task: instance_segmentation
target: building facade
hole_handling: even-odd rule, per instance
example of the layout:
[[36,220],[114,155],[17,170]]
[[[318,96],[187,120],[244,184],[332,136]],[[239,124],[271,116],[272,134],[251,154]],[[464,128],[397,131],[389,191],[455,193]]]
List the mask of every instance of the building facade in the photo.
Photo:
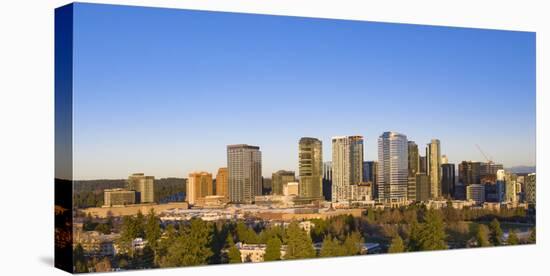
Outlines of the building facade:
[[378,194],[381,202],[393,204],[395,203],[400,204],[406,202],[407,198],[408,170],[408,147],[407,138],[405,135],[395,132],[385,132],[378,138],[378,174],[377,176],[379,193]]
[[363,182],[368,182],[372,183],[372,198],[373,200],[378,198],[377,176],[378,170],[378,162],[376,161],[367,161],[363,162]]
[[300,197],[315,198],[323,198],[322,186],[323,172],[322,143],[319,139],[308,137],[302,137],[299,142],[299,179],[300,183],[299,187],[300,189],[299,193]]
[[530,204],[536,204],[536,175],[535,173],[532,173],[528,174],[525,180],[525,201]]
[[341,136],[341,137],[332,137],[332,202],[345,202],[351,200],[351,189],[350,185],[356,185],[362,182],[363,149],[363,136]]
[[428,165],[427,164],[428,173],[430,180],[430,186],[431,192],[430,197],[433,199],[440,199],[442,196],[442,192],[441,179],[442,175],[441,162],[441,150],[440,141],[437,139],[432,139],[430,143],[427,145],[426,152],[427,159]]
[[193,172],[188,175],[187,188],[187,200],[190,205],[196,205],[197,200],[205,198],[206,196],[210,196],[214,194],[213,191],[213,183],[212,174],[205,172]]
[[104,206],[108,207],[113,206],[126,205],[135,204],[136,198],[136,192],[132,190],[120,189],[105,189],[104,192]]
[[427,174],[425,173],[420,173],[416,174],[416,201],[419,202],[425,202],[429,200],[431,192],[429,178]]
[[441,182],[441,187],[442,197],[447,198],[447,199],[454,198],[455,194],[455,164],[447,163],[443,163],[441,166],[441,171],[442,175]]
[[296,181],[295,172],[293,171],[280,170],[272,174],[271,184],[272,188],[272,194],[275,195],[283,195],[283,187],[289,182],[294,182]]
[[228,176],[228,169],[226,168],[219,168],[216,175],[216,195],[226,197],[224,198],[229,198]]
[[325,200],[330,201],[332,200],[332,161],[328,161],[323,163],[323,195]]
[[419,162],[420,164],[418,145],[413,141],[408,141],[408,175],[407,196],[407,200],[416,201],[416,174],[419,173]]
[[262,194],[262,160],[260,147],[243,144],[236,145],[231,145],[227,146],[227,153],[229,198],[232,203],[244,203],[249,204],[254,202],[254,197]]
[[127,189],[136,191],[136,202],[141,203],[154,203],[154,181],[155,181],[153,176],[146,176],[142,173],[135,173],[130,175],[127,182]]
[[485,202],[485,189],[484,185],[480,184],[471,184],[466,187],[467,200],[471,200],[475,202],[477,204],[481,204]]

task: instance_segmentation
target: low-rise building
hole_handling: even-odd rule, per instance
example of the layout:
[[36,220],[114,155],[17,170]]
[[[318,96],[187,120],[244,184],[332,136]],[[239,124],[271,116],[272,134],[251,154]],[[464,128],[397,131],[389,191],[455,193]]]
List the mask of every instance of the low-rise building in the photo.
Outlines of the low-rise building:
[[119,206],[130,205],[136,203],[136,191],[118,188],[116,189],[104,189],[104,207]]

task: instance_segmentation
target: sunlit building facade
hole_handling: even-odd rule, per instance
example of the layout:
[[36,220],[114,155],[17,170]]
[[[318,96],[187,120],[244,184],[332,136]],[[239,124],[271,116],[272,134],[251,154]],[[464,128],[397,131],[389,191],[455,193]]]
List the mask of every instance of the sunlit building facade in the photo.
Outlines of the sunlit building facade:
[[229,200],[234,203],[243,203],[250,204],[254,202],[255,196],[262,194],[262,159],[260,147],[243,144],[239,144],[237,145],[231,145],[227,146],[227,157],[229,184]]
[[308,137],[302,137],[299,142],[299,154],[298,158],[299,162],[299,175],[300,179],[299,192],[300,197],[315,198],[323,198],[322,187],[323,170],[322,147],[322,143],[319,139]]
[[405,135],[395,132],[385,132],[378,138],[378,180],[379,198],[383,203],[400,204],[404,203],[407,199],[408,169],[408,147],[407,138]]

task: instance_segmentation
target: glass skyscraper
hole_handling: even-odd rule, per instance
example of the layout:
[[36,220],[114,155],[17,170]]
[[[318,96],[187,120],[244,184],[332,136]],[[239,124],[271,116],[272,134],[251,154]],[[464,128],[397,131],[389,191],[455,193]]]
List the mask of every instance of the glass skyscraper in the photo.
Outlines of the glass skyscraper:
[[379,198],[383,203],[398,204],[402,204],[406,202],[407,198],[408,168],[408,147],[407,138],[405,135],[395,132],[385,132],[378,138],[378,180]]
[[315,198],[322,198],[323,195],[322,190],[323,166],[322,157],[322,143],[319,139],[307,137],[302,137],[299,142],[299,177],[300,175],[299,193],[300,197]]

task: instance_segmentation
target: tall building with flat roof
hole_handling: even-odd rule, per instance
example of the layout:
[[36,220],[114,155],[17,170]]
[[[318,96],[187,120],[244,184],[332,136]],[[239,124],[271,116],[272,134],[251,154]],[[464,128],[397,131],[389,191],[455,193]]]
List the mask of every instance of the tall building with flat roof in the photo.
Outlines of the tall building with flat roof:
[[368,182],[372,183],[371,192],[372,199],[377,199],[378,197],[377,175],[378,171],[378,162],[376,161],[366,161],[364,162],[363,163],[363,182]]
[[243,144],[239,144],[237,145],[227,145],[227,159],[229,179],[229,198],[231,202],[238,203],[244,203],[249,204],[254,202],[255,196],[262,194],[262,161],[260,147]]
[[197,200],[205,198],[205,197],[213,195],[213,185],[212,174],[205,172],[194,172],[189,174],[187,184],[187,200],[190,205],[194,205],[197,201]]
[[279,170],[279,171],[272,173],[271,185],[272,187],[272,194],[275,195],[283,195],[283,186],[289,182],[294,182],[296,181],[295,172],[293,171]]
[[445,198],[454,198],[455,192],[455,165],[450,163],[444,163],[441,165],[442,179],[441,177],[442,196]]
[[413,141],[408,141],[408,174],[407,197],[408,200],[416,201],[416,174],[419,173],[419,162],[420,164],[418,145]]
[[222,196],[226,198],[230,197],[229,196],[228,177],[228,169],[226,168],[219,168],[217,173],[216,176],[216,195]]
[[467,186],[471,184],[479,184],[481,183],[481,179],[480,170],[481,162],[469,161],[462,161],[459,165],[459,182],[463,184],[465,186]]
[[328,161],[323,163],[323,195],[325,200],[330,201],[332,200],[332,161]]
[[530,204],[536,204],[536,175],[535,173],[532,173],[528,174],[525,180],[525,201]]
[[417,173],[416,176],[416,190],[415,188],[416,195],[416,199],[414,199],[418,202],[425,202],[429,200],[430,198],[431,191],[430,187],[429,178],[427,174],[425,173]]
[[378,180],[379,198],[382,202],[394,204],[395,203],[401,204],[407,201],[408,170],[408,147],[407,138],[405,135],[395,132],[384,132],[378,139]]
[[511,172],[506,171],[505,174],[505,201],[510,202],[514,202],[512,203],[518,202],[518,190],[517,179],[517,175]]
[[127,186],[128,190],[132,190],[136,191],[136,202],[143,203],[150,203],[154,202],[154,176],[146,176],[142,173],[135,173],[130,175],[127,182]]
[[431,198],[433,199],[437,199],[441,198],[442,194],[441,179],[442,174],[441,169],[441,152],[440,141],[437,139],[432,139],[430,143],[427,145],[426,152],[427,159],[428,165],[427,167],[430,180]]
[[341,136],[332,138],[332,202],[349,202],[351,199],[351,189],[350,185],[356,185],[362,182],[363,149],[363,136]]
[[302,137],[299,142],[299,175],[300,179],[299,192],[300,197],[315,198],[320,198],[323,196],[322,189],[323,165],[322,158],[322,143],[319,139],[308,137]]

